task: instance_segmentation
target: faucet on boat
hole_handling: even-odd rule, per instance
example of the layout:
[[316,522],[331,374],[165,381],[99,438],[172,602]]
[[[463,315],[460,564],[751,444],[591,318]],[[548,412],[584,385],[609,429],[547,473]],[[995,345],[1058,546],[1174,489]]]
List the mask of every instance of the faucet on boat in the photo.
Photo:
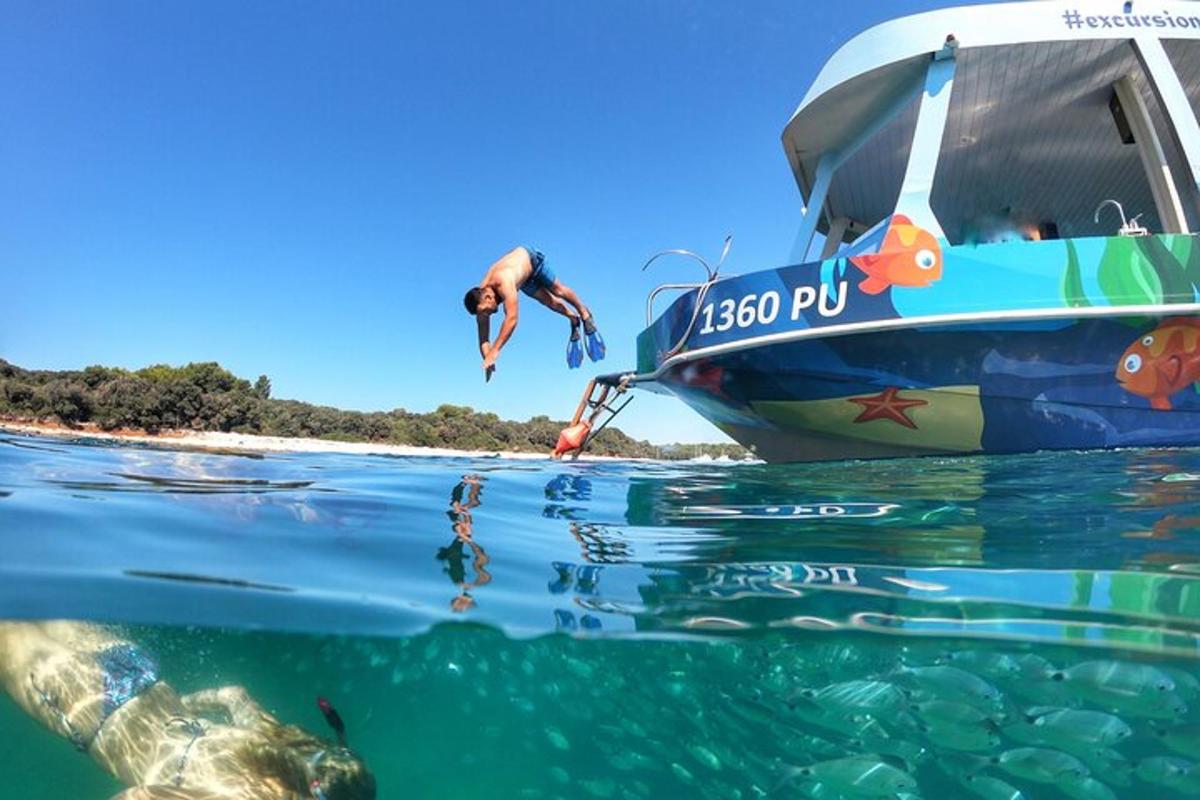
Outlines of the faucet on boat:
[[1102,201],[1095,211],[1094,218],[1094,222],[1098,224],[1100,211],[1108,204],[1115,206],[1121,218],[1122,224],[1117,235],[1126,236],[1145,236],[1149,235],[1149,231],[1137,222],[1144,214],[1138,214],[1131,219],[1127,220],[1122,205],[1114,199],[1109,198]]

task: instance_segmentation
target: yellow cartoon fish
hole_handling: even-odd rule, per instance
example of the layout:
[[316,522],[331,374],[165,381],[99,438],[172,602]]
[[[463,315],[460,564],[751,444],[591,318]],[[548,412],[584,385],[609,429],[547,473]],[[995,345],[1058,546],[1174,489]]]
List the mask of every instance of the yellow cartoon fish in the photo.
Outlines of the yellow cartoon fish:
[[878,294],[894,285],[914,287],[928,286],[942,277],[942,255],[939,241],[929,232],[916,226],[906,216],[897,214],[893,216],[879,252],[875,254],[849,257],[849,261],[868,276],[859,283],[859,289],[868,294]]

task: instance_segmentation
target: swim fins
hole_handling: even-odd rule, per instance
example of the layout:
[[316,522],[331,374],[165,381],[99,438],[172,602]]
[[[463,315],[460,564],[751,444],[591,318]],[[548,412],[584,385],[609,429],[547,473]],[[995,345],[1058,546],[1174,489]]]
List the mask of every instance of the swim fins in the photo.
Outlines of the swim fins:
[[572,369],[578,368],[582,365],[583,359],[583,351],[580,340],[580,332],[577,325],[573,325],[571,335],[567,347],[567,351],[566,355],[568,367]]
[[556,579],[548,582],[548,590],[553,594],[562,594],[571,588],[574,578],[573,573],[574,565],[568,563],[558,562],[551,562],[557,574]]
[[606,352],[606,346],[602,337],[597,329],[593,319],[590,315],[584,322],[584,327],[587,353],[589,357],[593,362],[597,362],[605,358]]

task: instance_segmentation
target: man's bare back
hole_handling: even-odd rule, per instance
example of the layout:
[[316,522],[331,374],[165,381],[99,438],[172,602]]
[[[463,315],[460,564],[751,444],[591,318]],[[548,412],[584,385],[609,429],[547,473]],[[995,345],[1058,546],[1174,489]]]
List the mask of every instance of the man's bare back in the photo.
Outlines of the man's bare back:
[[502,297],[514,292],[527,281],[533,270],[529,252],[523,247],[518,247],[511,250],[491,265],[480,284],[481,288],[490,287]]
[[[546,264],[544,255],[536,248],[520,246],[508,252],[491,265],[479,285],[469,290],[464,298],[465,310],[476,317],[480,352],[486,381],[491,379],[499,353],[511,337],[519,319],[519,294],[524,293],[554,311],[568,318],[571,324],[571,336],[568,343],[568,365],[574,369],[582,363],[583,350],[580,344],[581,323],[586,338],[588,355],[596,362],[605,356],[604,342],[596,329],[590,312],[573,290],[563,284]],[[502,302],[504,306],[504,321],[495,340],[491,340],[490,319]]]

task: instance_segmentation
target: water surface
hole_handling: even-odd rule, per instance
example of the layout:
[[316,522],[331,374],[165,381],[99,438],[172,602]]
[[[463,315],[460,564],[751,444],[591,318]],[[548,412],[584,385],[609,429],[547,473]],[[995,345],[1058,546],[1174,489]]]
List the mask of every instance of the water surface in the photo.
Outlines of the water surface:
[[[285,721],[326,734],[314,696],[334,698],[351,742],[377,775],[380,797],[1001,797],[1008,786],[1026,797],[1129,797],[1155,790],[1179,797],[1200,794],[1200,687],[1196,681],[1200,619],[1200,450],[1149,450],[799,465],[584,463],[278,454],[257,458],[9,437],[0,438],[0,618],[81,618],[111,625],[158,656],[163,677],[184,690],[238,683]],[[0,758],[10,790],[23,798],[112,797],[122,786],[0,696]],[[1101,712],[1129,731],[1109,742],[1089,717],[1063,712]],[[875,762],[900,782],[857,780]]]

